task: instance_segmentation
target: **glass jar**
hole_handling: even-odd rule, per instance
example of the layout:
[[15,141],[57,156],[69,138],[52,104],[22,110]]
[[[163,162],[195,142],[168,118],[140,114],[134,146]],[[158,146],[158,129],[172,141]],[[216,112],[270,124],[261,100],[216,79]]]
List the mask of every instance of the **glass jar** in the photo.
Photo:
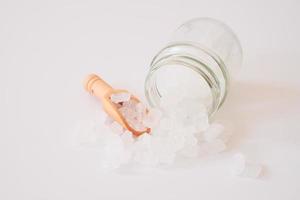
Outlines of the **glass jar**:
[[171,41],[163,49],[158,52],[151,62],[150,69],[145,81],[145,92],[147,100],[152,107],[160,107],[162,97],[171,93],[181,95],[196,96],[202,99],[210,116],[211,116],[220,108],[226,97],[229,87],[231,78],[236,74],[237,70],[241,67],[242,57],[242,49],[237,37],[229,27],[223,23],[217,20],[208,18],[198,18],[186,22],[175,31]]

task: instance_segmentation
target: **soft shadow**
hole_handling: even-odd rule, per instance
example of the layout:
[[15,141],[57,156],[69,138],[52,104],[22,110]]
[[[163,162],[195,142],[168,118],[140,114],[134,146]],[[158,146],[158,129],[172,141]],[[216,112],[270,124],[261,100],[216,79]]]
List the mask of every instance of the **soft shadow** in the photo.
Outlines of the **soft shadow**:
[[295,114],[299,106],[300,98],[300,90],[296,87],[271,83],[243,82],[234,82],[228,96],[224,104],[220,110],[216,115],[215,118],[222,121],[223,120],[228,121],[233,124],[234,129],[234,133],[232,137],[230,147],[233,148],[238,145],[239,141],[247,136],[251,131],[251,126],[256,125],[264,121],[269,120],[273,117],[290,114]]

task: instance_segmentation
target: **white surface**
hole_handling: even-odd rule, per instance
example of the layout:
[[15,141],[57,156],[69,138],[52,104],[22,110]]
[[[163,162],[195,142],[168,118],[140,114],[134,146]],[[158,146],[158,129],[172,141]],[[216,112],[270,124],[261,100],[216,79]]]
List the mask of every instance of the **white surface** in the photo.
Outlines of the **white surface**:
[[[300,199],[300,122],[300,78],[300,47],[300,29],[299,0],[275,1],[232,1],[187,1],[80,1],[17,1],[1,0],[0,5],[0,154],[0,199],[122,199],[236,199],[251,200],[255,199],[292,200]],[[100,109],[100,105],[82,89],[81,81],[85,75],[91,72],[97,72],[113,85],[120,88],[126,88],[138,95],[143,96],[143,83],[151,58],[164,44],[173,30],[185,20],[205,16],[221,19],[233,28],[241,40],[244,51],[244,65],[240,81],[233,86],[231,94],[216,119],[225,119],[234,124],[235,131],[229,152],[215,158],[194,162],[189,162],[164,170],[150,170],[146,172],[123,171],[104,173],[99,166],[98,152],[94,149],[75,149],[70,143],[71,131],[79,120],[95,119],[95,109]],[[267,170],[262,180],[250,180],[230,176],[225,164],[233,152],[241,151],[250,158],[265,165]]]

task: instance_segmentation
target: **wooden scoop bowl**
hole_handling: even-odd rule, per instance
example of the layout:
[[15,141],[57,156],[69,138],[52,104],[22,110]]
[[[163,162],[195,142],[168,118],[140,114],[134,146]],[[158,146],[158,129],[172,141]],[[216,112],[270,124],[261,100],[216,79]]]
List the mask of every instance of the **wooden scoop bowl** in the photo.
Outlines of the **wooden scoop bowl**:
[[[150,128],[146,128],[144,131],[136,130],[131,127],[123,116],[119,111],[115,103],[114,103],[110,100],[110,96],[113,94],[118,93],[129,93],[128,91],[124,90],[118,90],[114,89],[108,84],[98,76],[94,74],[90,74],[85,79],[83,84],[85,89],[91,94],[97,97],[97,98],[101,100],[103,107],[104,111],[112,118],[117,122],[123,127],[131,132],[136,136],[138,136],[142,134],[147,132],[148,133],[150,132]],[[134,96],[131,95],[131,99],[137,102],[140,102],[139,99]]]

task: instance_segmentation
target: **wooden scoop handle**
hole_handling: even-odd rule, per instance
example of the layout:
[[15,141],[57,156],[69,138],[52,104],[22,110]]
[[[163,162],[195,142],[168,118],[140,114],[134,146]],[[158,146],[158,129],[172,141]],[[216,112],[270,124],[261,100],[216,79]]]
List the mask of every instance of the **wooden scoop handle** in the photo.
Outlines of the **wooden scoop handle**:
[[112,92],[113,90],[113,88],[111,86],[98,76],[94,74],[89,74],[91,75],[88,75],[86,79],[85,79],[83,84],[84,84],[85,89],[92,94],[100,99],[103,99],[107,94]]

